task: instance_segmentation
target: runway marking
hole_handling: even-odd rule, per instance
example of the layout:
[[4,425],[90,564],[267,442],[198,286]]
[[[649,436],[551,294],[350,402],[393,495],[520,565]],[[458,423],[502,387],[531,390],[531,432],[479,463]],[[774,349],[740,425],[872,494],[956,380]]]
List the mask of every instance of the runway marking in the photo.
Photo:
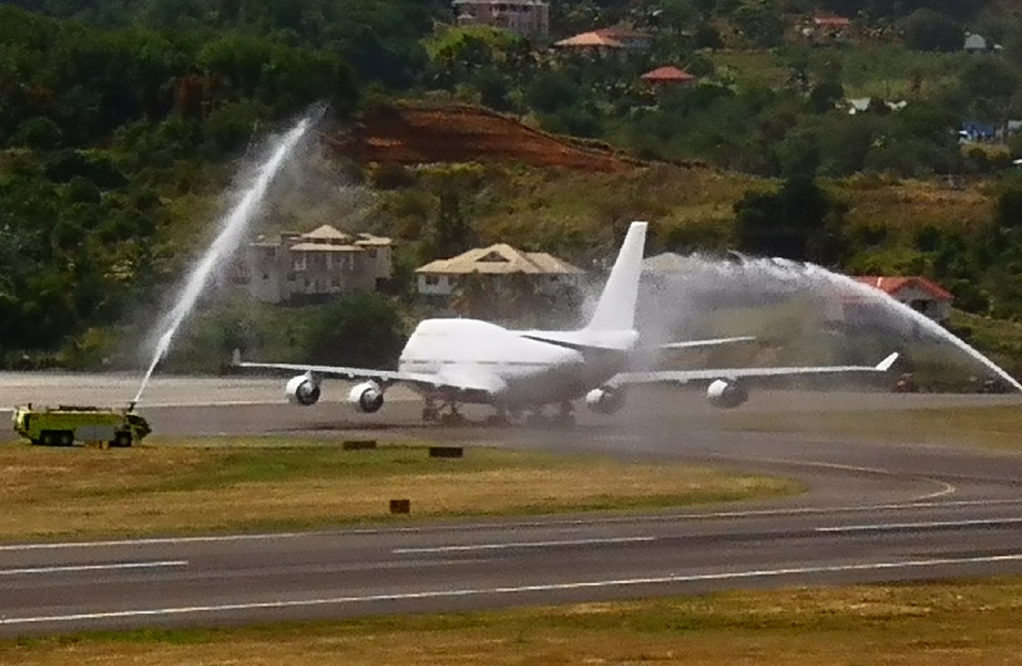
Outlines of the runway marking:
[[493,595],[501,595],[684,583],[780,577],[798,575],[917,569],[944,566],[1006,562],[1022,562],[1022,554],[961,558],[940,558],[891,562],[753,570],[702,574],[675,574],[657,577],[618,579],[485,588],[440,589],[416,592],[339,597],[158,608],[18,617],[0,617],[0,626],[168,616],[221,612],[281,609],[379,602],[409,601]]
[[[953,484],[931,477],[916,475],[879,468],[813,461],[807,461],[771,458],[752,458],[747,460],[798,466],[803,466],[829,468],[841,470],[871,473],[886,476],[907,478],[937,485],[941,489],[931,493],[912,498],[912,501],[923,501],[953,494],[958,490]],[[724,457],[730,459],[734,457]]]
[[891,531],[951,527],[1013,525],[1022,523],[1022,518],[1005,518],[1003,519],[981,519],[957,521],[941,521],[906,523],[897,523],[862,525],[826,527],[818,527],[814,531],[831,533],[875,531]]
[[0,569],[0,576],[10,576],[36,574],[116,570],[162,568],[187,566],[189,562],[185,560],[170,560],[166,561],[144,562],[134,562],[90,565],[73,565],[27,568],[13,569]]
[[396,548],[391,551],[395,554],[420,554],[454,552],[463,552],[489,550],[523,549],[581,545],[651,542],[656,541],[657,537],[643,537],[598,538],[588,539],[528,542],[493,543],[489,544],[440,546],[436,547],[404,548]]
[[577,519],[560,519],[395,527],[363,528],[346,530],[214,535],[183,537],[154,537],[119,540],[9,544],[0,545],[0,552],[16,552],[128,546],[184,545],[194,543],[221,543],[308,538],[322,538],[349,535],[368,535],[438,533],[471,530],[514,530],[526,528],[555,528],[621,524],[652,523],[691,520],[733,519],[779,516],[805,516],[882,511],[896,511],[931,508],[946,508],[980,506],[1000,506],[1022,504],[1022,499],[988,499],[984,500],[957,500],[829,507],[810,507],[779,509],[754,509],[743,511],[648,515]]

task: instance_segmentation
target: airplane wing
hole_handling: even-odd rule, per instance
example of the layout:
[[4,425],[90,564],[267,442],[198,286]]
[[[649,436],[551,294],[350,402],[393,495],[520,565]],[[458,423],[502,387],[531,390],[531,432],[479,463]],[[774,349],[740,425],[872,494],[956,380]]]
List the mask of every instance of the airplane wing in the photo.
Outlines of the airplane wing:
[[753,336],[740,336],[736,337],[697,340],[669,343],[654,346],[649,349],[684,349],[723,345],[737,342],[754,341],[757,339]]
[[479,391],[489,393],[499,390],[499,386],[483,377],[468,376],[463,373],[455,377],[448,377],[442,374],[422,373],[349,367],[303,364],[243,362],[236,354],[233,366],[243,368],[264,369],[316,374],[350,380],[374,380],[382,384],[402,382],[437,389],[449,389],[461,392]]
[[773,377],[784,376],[887,372],[898,358],[899,353],[893,353],[875,366],[826,366],[759,368],[711,369],[701,370],[675,370],[621,373],[610,380],[608,384],[614,386],[653,383],[675,383],[684,384],[696,381],[712,381],[720,379],[735,379],[755,377]]

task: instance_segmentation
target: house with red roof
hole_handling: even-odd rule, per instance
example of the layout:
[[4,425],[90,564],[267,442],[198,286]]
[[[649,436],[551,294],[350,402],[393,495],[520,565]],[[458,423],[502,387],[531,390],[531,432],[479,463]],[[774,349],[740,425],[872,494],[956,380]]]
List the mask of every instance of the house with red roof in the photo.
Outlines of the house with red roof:
[[673,85],[684,85],[692,83],[696,80],[696,77],[676,67],[670,66],[665,66],[653,70],[641,75],[641,79],[647,83],[654,86]]
[[801,32],[804,37],[816,40],[834,39],[845,36],[851,25],[851,20],[845,17],[833,14],[819,13],[808,20],[804,20],[801,24]]
[[930,279],[921,276],[899,277],[875,276],[858,276],[854,278],[857,282],[876,288],[902,303],[940,323],[946,322],[950,318],[952,302],[954,298],[952,294]]
[[[855,282],[881,292],[942,325],[950,318],[953,295],[932,280],[918,276],[854,276]],[[894,325],[895,321],[883,307],[884,299],[872,299],[867,292],[849,287],[837,289],[827,301],[825,306],[828,321],[847,325],[868,326],[875,324]],[[909,326],[909,330],[915,330],[915,326]]]

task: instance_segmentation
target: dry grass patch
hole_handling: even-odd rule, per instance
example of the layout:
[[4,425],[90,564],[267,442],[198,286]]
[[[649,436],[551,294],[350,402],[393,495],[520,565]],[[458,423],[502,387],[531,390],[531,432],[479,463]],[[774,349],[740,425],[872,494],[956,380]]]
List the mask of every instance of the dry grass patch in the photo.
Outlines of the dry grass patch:
[[395,664],[426,666],[454,664],[628,664],[646,662],[692,666],[766,664],[785,666],[877,665],[926,666],[1017,663],[1022,655],[1022,580],[1013,578],[960,583],[918,584],[727,593],[705,596],[630,602],[598,603],[469,614],[370,618],[356,621],[217,630],[147,631],[0,642],[0,664],[30,663],[49,666],[101,663],[135,663],[156,666],[190,663],[295,665],[341,663],[348,665]]
[[389,499],[410,498],[414,516],[461,516],[664,507],[782,495],[802,489],[793,481],[683,465],[629,464],[595,457],[568,457],[471,447],[460,460],[430,459],[424,446],[386,446],[374,451],[342,451],[339,446],[258,440],[259,446],[248,446],[244,440],[227,440],[215,447],[197,443],[139,447],[127,450],[61,449],[13,445],[0,447],[0,539],[18,539],[65,535],[133,534],[313,527],[389,518]]

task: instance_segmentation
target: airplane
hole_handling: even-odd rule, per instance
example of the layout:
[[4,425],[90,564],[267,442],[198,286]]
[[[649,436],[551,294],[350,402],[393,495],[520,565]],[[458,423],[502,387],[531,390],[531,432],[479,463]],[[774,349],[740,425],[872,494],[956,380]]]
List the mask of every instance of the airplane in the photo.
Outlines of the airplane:
[[[375,413],[383,407],[386,390],[398,383],[407,384],[424,398],[423,421],[462,422],[458,404],[487,404],[498,409],[494,421],[506,422],[526,411],[533,418],[541,418],[545,406],[560,405],[559,421],[573,423],[573,401],[583,397],[587,407],[597,413],[612,414],[623,408],[627,386],[638,384],[708,381],[707,398],[717,408],[735,408],[749,400],[745,382],[748,378],[805,375],[887,372],[899,356],[895,352],[875,366],[838,366],[716,369],[628,372],[629,363],[642,348],[634,324],[647,222],[632,222],[592,315],[583,329],[569,331],[511,330],[490,322],[467,318],[426,319],[417,325],[401,352],[397,370],[372,369],[304,364],[243,362],[236,349],[233,364],[242,368],[301,371],[284,386],[287,400],[305,407],[319,402],[322,378],[329,376],[358,381],[348,394],[348,402],[360,413]],[[719,345],[755,339],[744,336],[670,343],[657,348],[681,349]]]

